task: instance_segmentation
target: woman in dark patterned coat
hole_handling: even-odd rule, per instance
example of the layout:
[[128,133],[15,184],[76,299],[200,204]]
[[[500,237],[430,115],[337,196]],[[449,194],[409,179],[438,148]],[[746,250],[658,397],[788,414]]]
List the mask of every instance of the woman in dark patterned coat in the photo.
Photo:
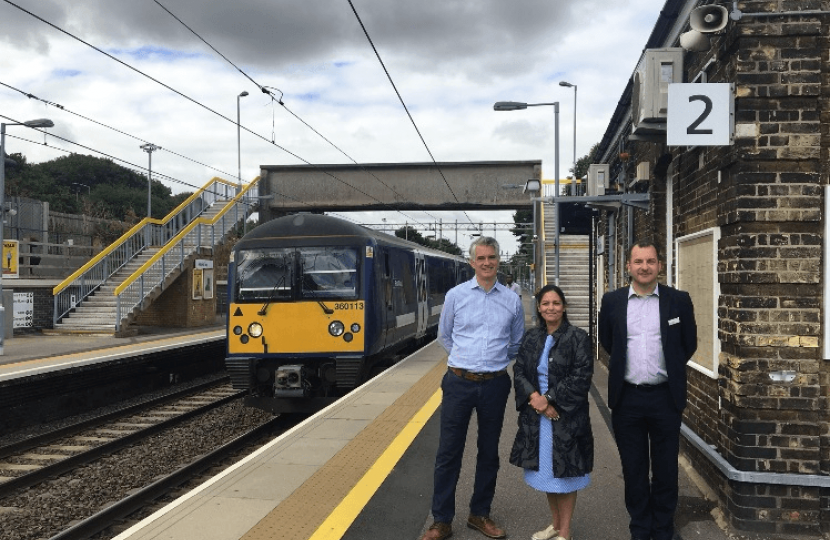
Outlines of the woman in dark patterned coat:
[[526,331],[514,366],[514,385],[516,402],[519,413],[517,433],[510,456],[510,462],[525,469],[525,481],[533,488],[546,493],[552,516],[552,524],[532,536],[532,540],[571,540],[570,528],[578,491],[589,484],[594,458],[594,445],[589,413],[588,394],[593,373],[593,357],[589,337],[585,331],[569,324],[565,311],[567,306],[564,294],[558,286],[547,285],[535,294],[539,325]]

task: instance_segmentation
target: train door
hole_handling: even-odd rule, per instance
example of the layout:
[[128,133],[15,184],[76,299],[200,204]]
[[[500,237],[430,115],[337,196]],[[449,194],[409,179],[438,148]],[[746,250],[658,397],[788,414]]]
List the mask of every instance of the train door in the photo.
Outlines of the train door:
[[390,264],[390,255],[388,249],[383,249],[382,254],[383,267],[381,273],[382,277],[381,281],[383,290],[382,295],[382,306],[381,321],[384,343],[384,347],[393,341],[390,337],[390,332],[392,332],[395,326],[395,314],[393,296],[393,279],[392,268]]
[[416,282],[416,297],[417,301],[416,316],[416,338],[420,338],[424,336],[427,328],[429,315],[427,277],[424,255],[423,253],[415,252],[416,272],[415,271]]

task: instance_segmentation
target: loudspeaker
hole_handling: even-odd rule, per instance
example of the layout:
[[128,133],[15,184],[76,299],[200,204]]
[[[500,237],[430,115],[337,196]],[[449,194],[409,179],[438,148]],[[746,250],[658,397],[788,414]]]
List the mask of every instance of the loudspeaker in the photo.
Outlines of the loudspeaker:
[[691,30],[680,35],[679,42],[681,47],[685,50],[695,52],[699,52],[709,50],[710,46],[710,37],[696,30]]
[[697,8],[693,10],[690,16],[689,24],[693,30],[703,33],[712,33],[717,32],[726,27],[729,19],[728,11],[725,7],[714,5],[709,5]]

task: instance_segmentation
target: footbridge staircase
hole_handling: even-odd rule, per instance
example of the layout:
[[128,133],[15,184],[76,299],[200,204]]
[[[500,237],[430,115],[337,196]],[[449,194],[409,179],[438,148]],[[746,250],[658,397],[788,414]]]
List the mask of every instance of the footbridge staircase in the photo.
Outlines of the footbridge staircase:
[[258,178],[240,190],[237,184],[215,177],[175,209],[163,219],[145,218],[119,239],[53,289],[54,302],[53,333],[118,335],[127,326],[163,292],[205,248],[212,248],[225,242],[231,233],[253,212],[258,201]]
[[[570,235],[560,234],[559,239],[559,285],[567,297],[568,305],[567,311],[569,321],[574,325],[588,331],[590,330],[590,304],[589,300],[591,283],[589,279],[590,272],[589,239],[588,235]],[[545,204],[543,213],[544,263],[546,283],[555,284],[556,266],[555,204]]]

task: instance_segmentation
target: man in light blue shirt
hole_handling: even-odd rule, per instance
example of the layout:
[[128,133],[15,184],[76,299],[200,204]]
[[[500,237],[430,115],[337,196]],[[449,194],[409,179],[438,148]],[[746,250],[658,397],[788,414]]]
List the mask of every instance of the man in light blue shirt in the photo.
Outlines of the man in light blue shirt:
[[511,381],[506,369],[517,353],[524,330],[524,313],[520,298],[497,280],[499,246],[494,238],[480,236],[470,247],[470,263],[476,272],[474,278],[451,289],[446,295],[439,324],[439,342],[448,352],[448,370],[442,381],[441,430],[434,474],[434,491],[432,511],[434,521],[421,540],[444,540],[453,534],[451,526],[455,513],[455,496],[469,423],[474,409],[478,420],[478,451],[474,486],[467,526],[491,538],[506,538],[506,533],[489,517],[499,468],[498,445]]

